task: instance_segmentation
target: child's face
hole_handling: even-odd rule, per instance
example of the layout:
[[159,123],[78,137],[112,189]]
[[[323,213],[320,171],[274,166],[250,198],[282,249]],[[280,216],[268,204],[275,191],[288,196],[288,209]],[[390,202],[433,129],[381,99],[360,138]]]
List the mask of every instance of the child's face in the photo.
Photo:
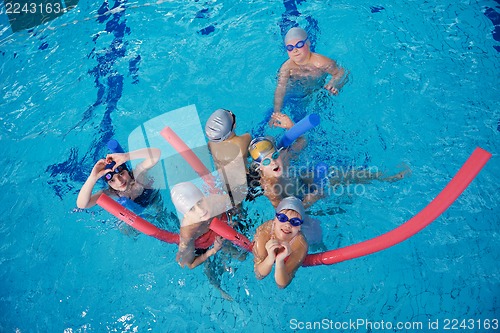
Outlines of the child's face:
[[[275,216],[274,223],[274,233],[277,240],[289,242],[296,236],[301,229],[301,226],[292,226],[289,221],[285,222],[280,222]],[[290,219],[295,217],[302,218],[299,213],[293,210],[284,210],[280,212],[286,215]]]
[[122,192],[128,189],[131,182],[131,178],[129,173],[128,170],[124,169],[119,173],[112,176],[114,177],[109,181],[108,180],[108,185],[113,189],[117,191],[121,191]]
[[204,221],[208,220],[211,216],[210,215],[210,210],[207,202],[205,198],[203,198],[197,202],[185,215],[185,218],[190,220],[191,221],[201,222]]
[[[283,163],[281,154],[277,151],[273,151],[267,155],[263,158],[259,168],[263,177],[273,177],[277,178],[283,176]],[[266,163],[266,158],[269,162],[269,164]]]
[[[292,51],[287,51],[289,58],[294,62],[298,64],[306,63],[309,58],[310,54],[310,49],[307,41],[302,48],[300,48],[294,47]],[[286,44],[289,45],[295,45],[302,40],[298,39],[292,39]]]

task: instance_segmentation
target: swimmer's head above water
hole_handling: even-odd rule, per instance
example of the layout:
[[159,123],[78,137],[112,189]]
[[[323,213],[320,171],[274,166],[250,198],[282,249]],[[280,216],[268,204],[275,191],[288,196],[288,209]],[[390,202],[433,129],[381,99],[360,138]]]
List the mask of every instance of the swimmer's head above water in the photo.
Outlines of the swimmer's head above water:
[[274,152],[277,151],[276,147],[272,138],[268,137],[257,137],[251,141],[248,150],[250,155],[255,162],[261,163],[265,156]]
[[234,132],[235,125],[236,121],[236,117],[231,111],[223,109],[219,109],[212,113],[212,114],[207,121],[205,128],[205,132],[209,140],[213,142],[221,142],[226,140],[231,137]]
[[250,142],[249,149],[249,153],[253,160],[251,168],[255,170],[260,170],[263,177],[281,177],[283,170],[283,165],[282,160],[280,156],[280,150],[277,149],[272,138],[268,137],[257,137]]
[[291,196],[283,199],[279,204],[276,209],[276,213],[278,214],[284,210],[292,210],[298,213],[303,220],[305,216],[305,210],[302,201],[295,197]]
[[303,29],[299,27],[294,27],[290,29],[289,29],[284,38],[284,41],[286,45],[290,40],[294,39],[298,39],[303,40],[307,38],[308,37],[307,32]]
[[282,241],[290,241],[298,234],[301,229],[301,225],[304,223],[305,213],[302,201],[295,197],[285,197],[280,203],[277,208],[274,223],[274,234],[276,238]]
[[310,47],[310,41],[305,30],[301,28],[295,27],[289,30],[285,36],[284,40],[285,48],[289,57],[291,61],[298,65],[302,65],[307,64],[309,60],[311,55]]
[[195,220],[202,221],[210,219],[210,211],[206,204],[203,193],[193,184],[189,182],[183,182],[172,187],[171,192],[172,201],[178,212],[185,216]]
[[[295,48],[300,48],[305,44],[310,45],[310,41],[308,37],[307,32],[303,29],[299,27],[295,27],[290,29],[287,33],[284,38],[284,43],[288,51],[292,51]],[[302,46],[296,46],[297,42],[299,42],[301,41],[303,42]],[[294,46],[292,47],[294,48],[289,49],[288,45]]]
[[105,170],[110,170],[101,177],[110,187],[113,190],[120,192],[127,190],[130,184],[134,178],[132,174],[125,163],[118,166],[113,170],[113,168],[117,163],[113,161],[105,166]]

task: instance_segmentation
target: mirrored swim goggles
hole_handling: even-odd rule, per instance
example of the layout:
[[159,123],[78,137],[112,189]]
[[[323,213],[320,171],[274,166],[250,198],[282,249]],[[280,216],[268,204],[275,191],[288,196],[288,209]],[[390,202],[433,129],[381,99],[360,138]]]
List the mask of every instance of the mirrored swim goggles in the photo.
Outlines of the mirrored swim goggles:
[[287,215],[282,213],[276,213],[276,218],[277,218],[279,222],[283,223],[288,222],[293,226],[296,227],[302,225],[304,221],[301,219],[297,217],[292,217],[294,218],[289,219]]
[[[102,178],[107,182],[111,181],[116,173],[117,174],[118,174],[125,170],[128,171],[127,165],[123,164],[119,166],[113,171],[111,171],[105,174]],[[117,163],[113,162],[106,166],[107,169],[112,169],[112,167]]]
[[295,47],[296,48],[299,49],[303,47],[308,39],[308,37],[306,37],[306,39],[299,41],[294,45],[289,44],[285,46],[285,49],[289,52],[293,51]]

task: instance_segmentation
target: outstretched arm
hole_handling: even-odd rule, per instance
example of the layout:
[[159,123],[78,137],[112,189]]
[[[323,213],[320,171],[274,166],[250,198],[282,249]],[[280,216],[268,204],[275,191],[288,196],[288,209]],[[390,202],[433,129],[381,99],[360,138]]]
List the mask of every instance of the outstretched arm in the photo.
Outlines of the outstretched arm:
[[[275,90],[274,99],[274,113],[280,113],[283,105],[284,97],[285,97],[287,84],[290,76],[290,71],[287,64],[289,62],[285,62],[280,69],[278,75],[278,79],[277,86]],[[269,123],[272,127],[275,123],[275,119],[270,119],[272,120]]]
[[223,242],[223,238],[219,235],[215,240],[214,245],[213,247],[201,255],[194,258],[194,261],[190,264],[186,265],[191,269],[192,269],[198,266],[204,262],[210,257],[214,255],[222,248]]

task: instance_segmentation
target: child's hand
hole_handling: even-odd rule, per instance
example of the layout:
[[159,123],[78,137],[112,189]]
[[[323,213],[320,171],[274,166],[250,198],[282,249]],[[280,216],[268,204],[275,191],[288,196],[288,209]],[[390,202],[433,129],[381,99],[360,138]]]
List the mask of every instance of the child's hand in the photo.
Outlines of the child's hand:
[[101,178],[103,176],[108,172],[110,171],[109,169],[105,169],[105,167],[107,164],[106,160],[104,159],[100,159],[102,160],[97,161],[93,168],[91,172],[91,176],[95,177],[97,179]]
[[280,112],[281,113],[274,113],[272,114],[270,123],[272,121],[274,126],[286,129],[290,129],[294,124],[293,122],[288,115],[285,114]]
[[274,112],[271,116],[270,121],[269,119],[268,125],[271,127],[275,127],[279,125],[279,122],[272,117],[276,114]]
[[223,244],[224,238],[220,236],[217,236],[214,242],[213,248],[215,252],[214,251],[214,255],[216,253],[222,248]]
[[114,161],[115,163],[114,167],[113,165],[113,170],[124,163],[126,163],[129,159],[129,155],[126,153],[114,153],[112,154],[108,154],[106,157],[106,163],[109,164]]
[[284,261],[284,259],[290,255],[291,251],[290,246],[288,242],[285,242],[281,243],[278,249],[278,252],[276,256],[276,261]]
[[335,95],[338,95],[339,91],[335,86],[329,83],[327,84],[323,87],[331,93]]
[[266,243],[265,247],[267,251],[268,255],[269,258],[270,256],[273,260],[274,261],[276,257],[276,251],[280,246],[279,241],[275,239],[271,239]]

